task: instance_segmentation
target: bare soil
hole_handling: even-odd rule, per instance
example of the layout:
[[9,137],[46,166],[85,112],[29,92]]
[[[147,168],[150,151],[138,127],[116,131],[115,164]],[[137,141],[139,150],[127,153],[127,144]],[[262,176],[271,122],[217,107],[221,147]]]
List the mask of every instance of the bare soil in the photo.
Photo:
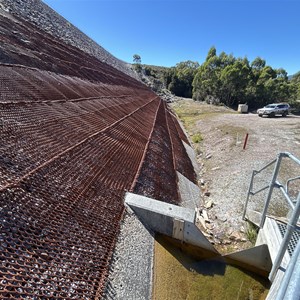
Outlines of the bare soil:
[[[206,223],[206,233],[221,252],[227,252],[249,247],[249,232],[247,224],[241,219],[253,169],[258,170],[271,161],[275,159],[280,152],[289,152],[300,159],[300,116],[288,115],[287,117],[261,118],[255,113],[241,114],[225,107],[214,106],[190,100],[180,100],[171,105],[182,121],[192,140],[196,141],[193,145],[197,155],[197,160],[200,165],[199,184],[203,191],[200,205],[207,213],[210,221]],[[300,176],[300,167],[293,162],[284,160],[279,175],[280,181],[285,182],[288,178]],[[285,216],[288,210],[283,200],[275,190],[269,213],[280,217]],[[255,181],[255,185],[258,189],[270,182],[273,170],[273,166],[261,173]],[[250,209],[261,210],[265,194],[251,198]],[[295,197],[300,190],[300,179],[291,185],[290,195]],[[248,141],[244,150],[245,137],[248,132]],[[193,139],[194,135],[198,139]]]

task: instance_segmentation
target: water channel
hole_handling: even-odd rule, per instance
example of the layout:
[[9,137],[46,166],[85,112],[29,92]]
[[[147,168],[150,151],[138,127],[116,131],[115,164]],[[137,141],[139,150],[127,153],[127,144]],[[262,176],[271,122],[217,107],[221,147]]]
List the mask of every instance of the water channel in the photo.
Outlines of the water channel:
[[170,238],[161,235],[157,235],[155,245],[154,273],[153,286],[153,300],[166,300],[170,299],[183,300],[249,300],[262,300],[266,298],[270,284],[267,278],[266,274],[262,275],[231,264],[223,258],[205,250],[197,249],[190,246],[181,244]]

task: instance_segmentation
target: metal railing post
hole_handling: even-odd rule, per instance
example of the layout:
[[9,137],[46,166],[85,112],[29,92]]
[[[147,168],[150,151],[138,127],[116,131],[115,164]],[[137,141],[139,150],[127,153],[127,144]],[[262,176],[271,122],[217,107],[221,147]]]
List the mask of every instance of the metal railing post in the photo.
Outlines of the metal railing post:
[[246,213],[249,200],[251,192],[253,188],[253,184],[254,176],[256,175],[256,171],[253,171],[252,174],[251,180],[248,191],[247,198],[246,200],[244,209],[242,219],[245,220]]
[[286,156],[282,153],[279,153],[278,157],[277,158],[273,173],[272,179],[270,183],[269,188],[268,194],[266,198],[264,206],[260,223],[259,227],[262,228],[264,224],[266,218],[266,214],[268,209],[272,194],[274,186],[276,185],[276,181],[280,166],[281,162],[283,156]]
[[300,212],[300,192],[299,192],[296,205],[293,211],[292,217],[290,219],[287,225],[287,229],[286,231],[282,242],[276,258],[270,273],[269,275],[269,279],[272,283],[276,275],[278,269],[282,261],[282,259],[285,253],[289,243],[291,237],[293,232],[294,232],[299,216]]
[[295,271],[296,269],[300,270],[300,241],[298,241],[296,248],[293,253],[293,255],[285,272],[283,280],[280,285],[276,296],[276,300],[289,299],[299,299],[300,297],[300,285],[298,284],[300,281],[300,272]]

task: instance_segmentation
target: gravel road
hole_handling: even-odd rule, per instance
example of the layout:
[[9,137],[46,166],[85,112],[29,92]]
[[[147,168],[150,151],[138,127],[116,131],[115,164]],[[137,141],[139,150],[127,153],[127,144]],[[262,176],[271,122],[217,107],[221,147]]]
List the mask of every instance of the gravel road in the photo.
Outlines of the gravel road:
[[[276,158],[279,152],[289,152],[300,159],[300,116],[290,115],[285,118],[281,117],[269,118],[261,118],[256,114],[239,114],[228,109],[220,108],[220,112],[216,114],[216,107],[211,107],[212,113],[207,113],[209,105],[203,103],[199,103],[198,111],[202,109],[206,112],[196,123],[192,133],[200,132],[203,139],[196,147],[198,161],[201,167],[199,183],[202,188],[202,206],[214,204],[207,211],[210,222],[207,226],[207,233],[211,235],[211,240],[221,247],[227,245],[232,250],[249,247],[249,243],[245,242],[247,236],[245,232],[247,227],[242,218],[243,210],[251,177],[252,171],[257,170]],[[300,167],[284,158],[278,179],[284,181],[288,178],[300,176]],[[269,213],[279,216],[286,216],[287,209],[278,190],[275,190],[273,202],[271,202]],[[255,181],[256,189],[270,183],[272,172],[274,167],[272,166],[260,174]],[[253,209],[261,210],[266,193],[252,197],[249,207]],[[295,197],[300,190],[300,179],[291,186],[291,195]],[[246,134],[249,133],[248,142],[244,151],[243,147]]]

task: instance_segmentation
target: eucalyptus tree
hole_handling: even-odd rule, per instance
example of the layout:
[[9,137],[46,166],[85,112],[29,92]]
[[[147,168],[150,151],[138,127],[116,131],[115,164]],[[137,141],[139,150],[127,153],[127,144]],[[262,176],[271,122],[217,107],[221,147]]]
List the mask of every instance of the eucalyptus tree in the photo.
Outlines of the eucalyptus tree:
[[190,98],[192,97],[192,83],[195,75],[199,67],[199,63],[195,62],[189,60],[189,61],[180,62],[174,67],[169,69],[165,74],[165,82],[168,89],[176,95],[179,96]]
[[134,54],[133,57],[133,62],[137,64],[140,64],[141,62],[141,56],[137,54]]
[[212,47],[208,52],[205,62],[199,67],[193,81],[193,99],[202,101],[213,98],[215,101],[223,103],[229,106],[235,107],[240,103],[248,103],[251,107],[255,107],[272,102],[287,101],[293,99],[295,96],[297,88],[296,84],[293,84],[288,80],[287,73],[284,69],[274,69],[266,64],[265,60],[259,57],[256,58],[250,63],[247,58],[237,58],[230,54],[223,52],[218,56],[216,52],[216,48]]
[[295,97],[295,99],[300,100],[300,71],[293,75],[293,76],[290,81],[293,86]]

